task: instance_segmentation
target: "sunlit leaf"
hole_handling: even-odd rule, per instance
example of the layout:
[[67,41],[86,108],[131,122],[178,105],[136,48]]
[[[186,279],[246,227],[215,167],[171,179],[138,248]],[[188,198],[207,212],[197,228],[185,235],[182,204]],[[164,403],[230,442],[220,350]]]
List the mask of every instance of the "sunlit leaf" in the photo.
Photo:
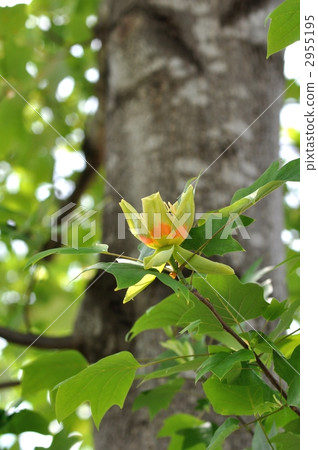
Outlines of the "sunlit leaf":
[[59,385],[56,397],[56,417],[61,421],[70,415],[81,404],[86,401],[90,402],[93,418],[96,426],[98,427],[104,415],[113,405],[117,405],[122,408],[126,397],[134,379],[136,370],[139,368],[139,364],[131,353],[124,351],[104,358],[88,367]]
[[300,39],[300,0],[286,0],[282,3],[269,14],[267,18],[271,20],[268,32],[267,57],[285,48]]

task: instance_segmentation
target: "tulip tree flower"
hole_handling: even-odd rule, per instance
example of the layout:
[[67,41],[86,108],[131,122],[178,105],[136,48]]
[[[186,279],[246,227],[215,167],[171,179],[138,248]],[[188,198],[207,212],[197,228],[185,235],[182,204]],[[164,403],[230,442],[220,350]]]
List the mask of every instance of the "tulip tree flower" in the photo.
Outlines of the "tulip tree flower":
[[180,201],[173,205],[164,203],[159,192],[158,192],[142,199],[143,213],[139,214],[129,203],[123,200],[119,203],[126,217],[130,230],[134,236],[147,246],[156,250],[176,245],[178,246],[186,239],[193,224],[195,211],[193,189],[191,184],[186,191],[182,195]]
[[145,269],[149,269],[153,267],[162,269],[167,262],[173,259],[183,266],[201,273],[208,274],[217,274],[230,275],[234,274],[233,269],[227,265],[211,261],[203,257],[193,253],[181,247],[182,242],[186,239],[193,224],[195,211],[193,185],[190,185],[182,195],[179,201],[173,204],[165,203],[158,192],[142,199],[143,213],[138,213],[134,207],[124,200],[121,200],[120,206],[124,213],[130,229],[133,235],[147,246],[156,250],[153,254],[143,259]]

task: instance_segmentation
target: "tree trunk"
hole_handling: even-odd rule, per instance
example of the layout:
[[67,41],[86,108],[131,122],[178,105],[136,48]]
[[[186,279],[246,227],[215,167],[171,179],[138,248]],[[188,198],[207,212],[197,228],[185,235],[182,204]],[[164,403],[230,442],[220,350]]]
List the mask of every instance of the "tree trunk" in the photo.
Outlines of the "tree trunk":
[[[120,195],[140,210],[140,198],[159,190],[165,200],[173,202],[182,191],[187,180],[205,171],[198,184],[196,196],[197,212],[215,209],[227,205],[236,190],[253,182],[278,156],[279,113],[281,102],[277,101],[262,115],[264,111],[283,91],[282,58],[277,55],[266,61],[266,30],[264,26],[265,16],[275,7],[276,1],[202,0],[106,0],[102,6],[97,34],[103,41],[100,65],[102,89],[98,123],[106,127],[106,156],[107,180],[119,193],[107,186],[107,205],[105,209],[104,240],[115,253],[136,254],[137,241],[127,233],[126,240],[117,239],[117,217]],[[76,332],[85,336],[85,352],[91,363],[108,354],[132,347],[123,339],[136,318],[155,301],[164,297],[163,288],[148,290],[131,304],[122,305],[122,294],[113,293],[114,281],[105,273],[88,291],[76,322]],[[114,406],[102,421],[100,432],[95,432],[96,450],[167,449],[167,441],[155,439],[163,414],[150,424],[145,410],[132,414],[130,410],[135,393],[128,396],[123,412]],[[222,260],[234,266],[239,276],[256,258],[263,257],[263,265],[275,264],[283,260],[283,249],[280,238],[282,226],[282,192],[272,195],[252,210],[256,222],[248,230],[252,240],[243,243],[247,253],[231,254]],[[158,352],[158,333],[143,333],[136,340],[133,351],[137,358],[153,356]],[[196,392],[190,395],[179,395],[173,410],[179,412],[194,411]],[[282,298],[285,287],[277,275],[273,280],[275,297]],[[230,449],[242,449],[248,445],[245,434],[230,444]]]

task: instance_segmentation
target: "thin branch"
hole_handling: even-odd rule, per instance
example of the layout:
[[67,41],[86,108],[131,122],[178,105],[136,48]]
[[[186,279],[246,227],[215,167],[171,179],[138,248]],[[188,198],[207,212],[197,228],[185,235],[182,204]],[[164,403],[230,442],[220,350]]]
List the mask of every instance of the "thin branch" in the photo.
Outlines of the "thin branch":
[[79,349],[80,345],[79,341],[73,335],[57,337],[50,337],[42,336],[31,333],[24,333],[17,331],[4,327],[0,327],[0,336],[10,342],[18,345],[27,346],[31,346],[39,348],[48,349]]
[[249,426],[250,425],[246,423],[241,416],[236,416],[238,415],[234,416],[238,419],[244,429],[253,437],[254,435],[254,433]]
[[14,387],[16,387],[20,385],[22,383],[18,380],[11,380],[13,381],[9,381],[1,383],[0,384],[0,390],[3,389]]
[[[191,291],[202,303],[206,305],[222,326],[224,330],[228,332],[243,348],[250,350],[249,345],[227,324],[216,310],[212,303],[206,298],[199,293],[198,290],[192,287],[188,287]],[[266,377],[271,383],[282,395],[287,400],[287,394],[273,375],[261,360],[259,356],[252,350],[254,354],[257,363]],[[300,416],[300,412],[298,408],[294,406],[289,406],[293,411]]]

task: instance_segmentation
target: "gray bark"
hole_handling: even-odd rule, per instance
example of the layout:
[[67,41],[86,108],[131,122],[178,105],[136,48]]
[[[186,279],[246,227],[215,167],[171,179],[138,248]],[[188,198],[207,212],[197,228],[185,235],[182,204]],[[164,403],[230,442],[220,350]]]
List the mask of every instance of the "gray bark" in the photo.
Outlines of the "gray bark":
[[[278,156],[279,113],[281,102],[277,101],[248,129],[250,125],[283,91],[282,60],[279,55],[266,60],[266,30],[264,26],[264,18],[275,6],[276,1],[198,0],[106,0],[102,5],[99,24],[97,31],[104,44],[100,63],[102,91],[97,123],[106,126],[105,151],[106,155],[107,179],[125,199],[140,210],[140,198],[160,190],[164,199],[173,202],[182,191],[186,181],[208,167],[197,187],[196,199],[197,211],[207,211],[227,205],[236,190],[253,182]],[[136,318],[150,305],[165,295],[161,288],[147,291],[134,302],[123,306],[121,302],[122,295],[113,292],[114,282],[110,276],[105,275],[88,290],[76,323],[76,334],[85,335],[85,345],[83,349],[91,362],[95,361],[108,354],[132,347],[123,339]],[[130,408],[135,394],[135,390],[128,397],[123,412],[114,406],[103,419],[100,431],[95,433],[96,449],[167,449],[167,441],[154,439],[164,415],[150,423],[146,411],[131,414]],[[247,253],[231,254],[222,260],[234,266],[239,276],[256,258],[263,257],[263,265],[276,264],[284,259],[280,235],[282,227],[282,201],[280,192],[263,201],[253,212],[256,222],[248,229],[251,239],[243,243]],[[117,219],[119,195],[108,186],[104,225],[104,240],[114,252],[136,254],[136,240],[127,234],[125,241],[117,239]],[[157,355],[160,336],[155,333],[143,333],[133,344],[134,355],[141,358]],[[197,392],[190,395],[180,394],[172,410],[179,412],[193,412]],[[248,446],[247,434],[243,434],[229,444],[231,449],[242,449]],[[284,285],[277,275],[273,280],[275,296],[284,297]]]

